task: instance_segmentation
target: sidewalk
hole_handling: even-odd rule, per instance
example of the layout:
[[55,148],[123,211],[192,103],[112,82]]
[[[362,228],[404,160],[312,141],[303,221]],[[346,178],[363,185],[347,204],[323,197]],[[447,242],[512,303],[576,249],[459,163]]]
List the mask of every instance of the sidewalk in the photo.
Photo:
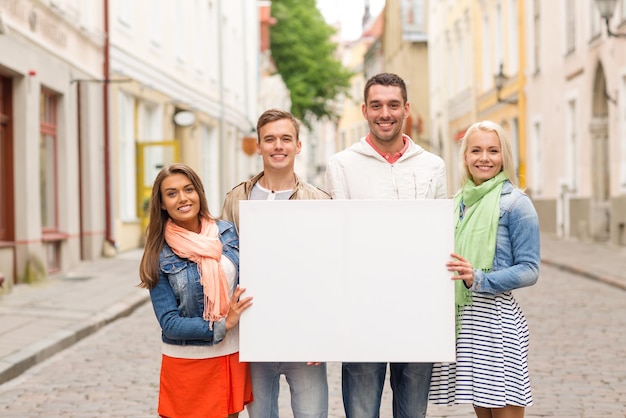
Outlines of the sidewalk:
[[[53,277],[38,285],[16,285],[10,294],[0,296],[0,384],[12,379],[31,367],[94,332],[113,320],[127,315],[149,299],[148,290],[138,288],[138,266],[142,253],[140,248],[116,256],[83,263],[63,276]],[[626,290],[626,249],[590,243],[557,239],[549,236],[542,236],[542,264],[554,266],[602,282],[621,290]]]

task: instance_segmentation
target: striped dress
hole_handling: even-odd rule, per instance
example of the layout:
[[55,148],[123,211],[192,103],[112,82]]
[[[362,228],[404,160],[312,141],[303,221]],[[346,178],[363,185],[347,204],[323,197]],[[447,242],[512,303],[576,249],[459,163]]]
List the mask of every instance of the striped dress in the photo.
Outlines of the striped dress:
[[472,404],[479,407],[496,408],[512,405],[525,407],[532,405],[532,399],[527,359],[528,355],[529,333],[526,319],[511,292],[501,293],[493,295],[472,292],[472,305],[464,307],[461,330],[457,342],[457,363],[435,363],[433,370],[429,398],[431,402],[438,404]]

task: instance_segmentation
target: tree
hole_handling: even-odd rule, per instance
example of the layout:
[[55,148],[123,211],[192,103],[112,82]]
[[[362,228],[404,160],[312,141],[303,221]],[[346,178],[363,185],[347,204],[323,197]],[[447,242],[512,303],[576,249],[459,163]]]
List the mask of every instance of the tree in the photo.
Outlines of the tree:
[[335,56],[337,45],[330,40],[336,30],[326,23],[316,5],[316,0],[272,0],[271,14],[278,21],[270,30],[270,44],[271,52],[277,71],[281,76],[290,92],[292,105],[291,112],[308,126],[310,118],[320,119],[326,116],[332,119],[338,116],[332,101],[339,95],[348,91],[352,74]]

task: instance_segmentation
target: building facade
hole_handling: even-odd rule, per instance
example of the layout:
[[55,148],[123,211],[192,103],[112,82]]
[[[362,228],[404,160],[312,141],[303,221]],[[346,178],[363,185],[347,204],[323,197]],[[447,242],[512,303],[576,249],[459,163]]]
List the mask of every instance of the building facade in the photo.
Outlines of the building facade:
[[258,92],[260,87],[259,4],[246,1],[191,0],[180,3],[160,0],[0,0],[0,183],[0,292],[10,291],[13,284],[34,282],[52,275],[60,275],[80,262],[139,247],[143,241],[149,192],[156,173],[166,164],[179,161],[191,165],[203,177],[211,212],[219,217],[225,192],[258,170],[259,160],[247,154],[243,144],[254,130],[259,107]]
[[0,130],[0,276],[4,277],[3,291],[9,291],[14,283],[39,281],[51,273],[61,272],[83,260],[100,255],[103,235],[103,219],[104,183],[102,167],[103,120],[102,77],[102,55],[104,40],[102,16],[104,5],[101,0],[38,1],[34,0],[2,0],[0,5]]
[[257,162],[242,150],[243,138],[249,136],[256,124],[259,86],[259,10],[244,0],[225,2],[217,0],[197,0],[182,2],[172,2],[164,0],[110,0],[108,59],[110,83],[109,119],[112,169],[112,191],[109,204],[110,237],[115,237],[115,242],[107,241],[118,251],[136,248],[142,241],[147,219],[147,204],[153,179],[162,166],[177,161],[185,162],[198,171],[203,179],[211,212],[219,217],[225,193],[256,170]]
[[[432,137],[441,137],[450,152],[444,151],[453,178],[458,178],[457,142],[470,124],[478,120],[490,119],[501,124],[513,141],[516,166],[521,184],[532,198],[540,217],[542,231],[566,238],[587,239],[626,246],[626,181],[626,143],[623,138],[626,131],[626,108],[622,99],[626,91],[626,39],[608,36],[593,0],[548,2],[537,0],[464,0],[429,2],[430,23],[431,113]],[[618,0],[611,28],[617,32],[626,30],[626,1]]]
[[[532,2],[525,17],[528,29],[527,68],[529,182],[528,186],[542,221],[542,229],[566,238],[588,239],[626,246],[626,136],[626,39],[609,37],[594,1]],[[612,25],[613,30],[625,32],[626,26],[626,1],[619,0],[616,5]]]

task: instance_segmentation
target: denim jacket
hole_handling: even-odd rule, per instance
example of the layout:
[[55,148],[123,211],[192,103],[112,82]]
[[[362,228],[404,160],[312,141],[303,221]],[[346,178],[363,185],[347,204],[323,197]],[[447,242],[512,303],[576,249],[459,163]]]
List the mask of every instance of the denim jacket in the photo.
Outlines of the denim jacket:
[[[157,285],[150,292],[153,308],[162,330],[162,339],[165,343],[177,345],[212,345],[221,342],[226,335],[225,318],[213,323],[213,330],[209,326],[209,322],[203,319],[204,295],[196,263],[176,255],[166,242],[160,254],[160,275]],[[237,269],[236,284],[239,279],[239,240],[233,224],[222,220],[217,220],[222,248],[222,255],[231,260]]]
[[481,293],[493,294],[507,292],[514,289],[533,285],[538,280],[540,260],[540,236],[538,215],[529,197],[506,180],[503,186],[500,202],[500,213],[496,241],[496,247],[492,272],[487,273],[474,268],[474,282],[470,290]]

